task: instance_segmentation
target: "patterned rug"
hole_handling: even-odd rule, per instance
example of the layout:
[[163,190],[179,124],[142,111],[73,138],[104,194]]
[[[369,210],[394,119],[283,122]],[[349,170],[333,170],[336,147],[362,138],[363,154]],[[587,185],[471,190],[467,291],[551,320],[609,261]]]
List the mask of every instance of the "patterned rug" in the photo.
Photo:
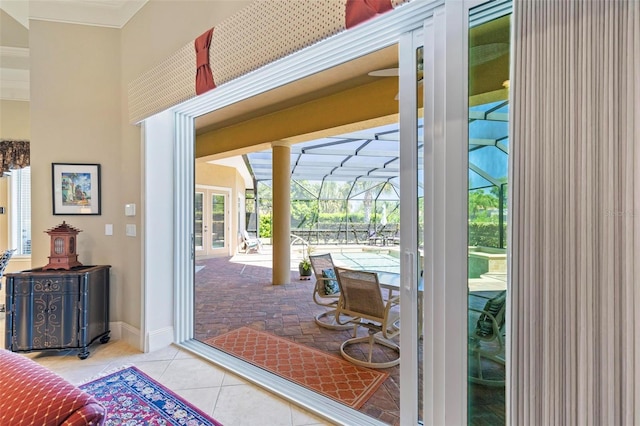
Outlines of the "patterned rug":
[[248,327],[242,327],[204,341],[205,343],[235,356],[282,377],[337,401],[356,409],[360,408],[364,403],[388,377],[388,373],[356,366],[339,357],[323,352],[265,332],[258,331]]
[[158,425],[219,426],[222,425],[165,387],[134,367],[129,367],[91,381],[79,387],[94,397],[107,409],[107,417],[105,425],[110,426]]

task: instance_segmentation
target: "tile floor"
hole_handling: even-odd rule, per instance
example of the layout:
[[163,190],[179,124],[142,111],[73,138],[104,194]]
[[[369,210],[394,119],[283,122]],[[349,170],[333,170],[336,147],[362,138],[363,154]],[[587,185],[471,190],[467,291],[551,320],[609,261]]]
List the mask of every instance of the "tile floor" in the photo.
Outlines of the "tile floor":
[[[125,366],[134,365],[226,426],[243,426],[257,424],[282,426],[328,425],[329,423],[268,392],[257,387],[213,364],[175,346],[171,346],[154,352],[142,353],[121,341],[111,341],[106,344],[93,344],[90,349],[91,355],[86,360],[79,360],[76,355],[77,351],[47,352],[33,352],[25,355],[60,375],[74,384],[80,384],[98,376]],[[0,313],[0,329],[4,331],[4,313]],[[4,348],[4,334],[0,342]]]

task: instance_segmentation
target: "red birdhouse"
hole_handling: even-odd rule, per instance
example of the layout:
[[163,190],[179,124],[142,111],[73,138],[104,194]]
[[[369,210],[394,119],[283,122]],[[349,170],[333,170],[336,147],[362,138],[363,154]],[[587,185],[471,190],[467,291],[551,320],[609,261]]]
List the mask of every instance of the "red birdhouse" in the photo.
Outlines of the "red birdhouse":
[[58,269],[68,270],[74,267],[83,265],[77,260],[76,245],[76,235],[82,231],[67,224],[64,220],[62,224],[45,232],[49,234],[51,238],[50,255],[48,264],[42,268],[43,270]]

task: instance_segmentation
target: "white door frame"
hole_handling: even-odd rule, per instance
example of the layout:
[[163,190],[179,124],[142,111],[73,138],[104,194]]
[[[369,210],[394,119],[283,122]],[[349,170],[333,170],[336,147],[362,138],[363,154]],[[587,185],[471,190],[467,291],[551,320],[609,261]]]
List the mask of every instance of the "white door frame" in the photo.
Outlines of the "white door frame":
[[195,192],[203,192],[203,226],[206,218],[210,218],[211,213],[210,210],[210,196],[213,194],[220,195],[224,195],[225,199],[225,210],[224,214],[225,228],[225,234],[224,247],[215,249],[211,247],[211,238],[212,234],[211,229],[207,229],[203,234],[203,246],[201,250],[196,250],[194,254],[204,256],[218,255],[222,254],[227,255],[232,255],[231,245],[232,239],[232,217],[231,213],[232,209],[231,200],[231,196],[232,192],[230,188],[197,184],[195,187]]
[[[466,424],[466,317],[459,312],[466,312],[466,269],[460,266],[466,264],[466,140],[467,113],[466,106],[466,45],[469,3],[456,1],[413,1],[388,13],[236,79],[145,121],[148,135],[157,127],[173,128],[173,192],[146,200],[146,211],[168,211],[167,216],[173,219],[173,235],[168,237],[163,233],[145,233],[145,264],[153,259],[147,250],[159,245],[171,246],[174,261],[169,264],[155,264],[154,278],[161,279],[173,286],[173,296],[165,292],[162,298],[145,298],[145,306],[154,306],[155,311],[173,312],[174,342],[198,352],[277,394],[287,397],[303,407],[319,410],[324,417],[337,423],[374,425],[381,423],[338,404],[300,390],[292,396],[289,381],[276,379],[193,339],[193,254],[194,122],[196,117],[399,42],[402,35],[423,27],[426,20],[435,13],[432,38],[434,74],[428,99],[433,99],[431,144],[426,150],[425,165],[431,165],[432,176],[424,178],[432,183],[430,196],[434,203],[425,223],[425,241],[430,241],[432,258],[425,269],[424,305],[425,309],[424,348],[425,387],[424,400],[425,424]],[[149,315],[143,323],[143,336],[151,336],[163,326],[163,320]],[[401,425],[415,425],[414,407],[402,404]],[[400,384],[402,395],[412,395],[410,400],[416,400],[415,380],[408,378]],[[150,181],[161,172],[146,168],[145,180]],[[143,291],[159,284],[146,275]],[[412,292],[412,286],[403,278],[403,292]],[[417,325],[409,327],[416,333]],[[148,146],[152,141],[144,139]]]

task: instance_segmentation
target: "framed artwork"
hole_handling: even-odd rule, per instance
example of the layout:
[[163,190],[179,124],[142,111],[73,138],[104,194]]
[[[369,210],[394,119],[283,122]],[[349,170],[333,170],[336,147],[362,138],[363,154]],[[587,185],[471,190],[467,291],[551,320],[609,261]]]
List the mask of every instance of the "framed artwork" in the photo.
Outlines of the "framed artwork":
[[53,215],[101,215],[100,170],[100,164],[93,164],[52,163],[52,181]]

